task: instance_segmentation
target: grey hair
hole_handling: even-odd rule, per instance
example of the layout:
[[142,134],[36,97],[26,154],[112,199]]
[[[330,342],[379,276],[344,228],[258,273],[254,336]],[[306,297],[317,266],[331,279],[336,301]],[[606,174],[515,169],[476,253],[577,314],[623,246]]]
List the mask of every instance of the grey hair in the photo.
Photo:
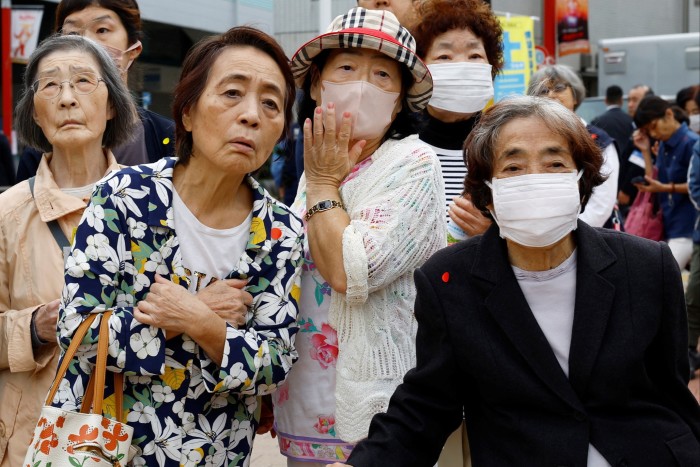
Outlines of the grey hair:
[[558,83],[562,82],[570,86],[574,95],[575,103],[574,110],[580,105],[586,96],[586,92],[584,84],[574,70],[567,66],[558,64],[546,66],[540,69],[531,76],[527,94],[533,96],[540,96],[543,89],[548,86],[550,82]]
[[577,169],[584,170],[579,185],[583,209],[595,186],[601,185],[606,178],[599,173],[603,160],[600,150],[597,146],[579,117],[554,99],[531,96],[515,96],[506,98],[484,112],[478,124],[473,128],[464,146],[464,156],[467,173],[465,180],[465,194],[469,194],[473,203],[478,209],[485,211],[492,202],[492,191],[484,182],[492,179],[494,162],[497,155],[495,151],[503,129],[509,123],[517,119],[536,118],[541,120],[553,133],[561,136],[568,142],[570,152]]
[[102,146],[108,148],[117,147],[129,141],[133,134],[138,115],[131,94],[121,78],[120,72],[107,52],[97,43],[87,38],[76,35],[53,35],[42,41],[30,57],[23,78],[23,91],[15,110],[15,124],[18,137],[26,144],[46,152],[52,151],[52,146],[34,119],[34,96],[33,83],[36,81],[40,62],[47,56],[55,52],[74,50],[86,53],[93,57],[99,66],[101,77],[108,90],[108,102],[113,108],[113,118],[108,120],[102,140]]

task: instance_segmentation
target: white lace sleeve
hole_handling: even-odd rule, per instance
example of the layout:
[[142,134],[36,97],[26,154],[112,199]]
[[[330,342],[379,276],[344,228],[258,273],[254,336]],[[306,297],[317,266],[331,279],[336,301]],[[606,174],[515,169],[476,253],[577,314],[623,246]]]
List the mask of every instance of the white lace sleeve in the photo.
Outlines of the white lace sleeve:
[[419,266],[431,255],[446,244],[443,183],[438,158],[426,145],[412,145],[406,147],[410,152],[401,156],[390,154],[384,155],[381,162],[390,161],[385,170],[375,171],[375,175],[365,178],[351,196],[357,201],[349,211],[351,222],[343,233],[343,255],[347,281],[347,301],[359,303],[364,302],[372,291],[380,288]]

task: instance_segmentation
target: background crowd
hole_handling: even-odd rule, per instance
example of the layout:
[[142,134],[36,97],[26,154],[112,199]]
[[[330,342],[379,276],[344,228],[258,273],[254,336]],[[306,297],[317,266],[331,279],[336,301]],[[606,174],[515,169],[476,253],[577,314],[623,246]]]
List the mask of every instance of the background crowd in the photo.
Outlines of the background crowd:
[[[96,315],[50,404],[67,411],[78,411],[94,369],[100,326],[109,330],[108,372],[124,374],[124,421],[135,430],[128,466],[249,465],[255,434],[273,431],[290,466],[338,464],[447,466],[570,465],[696,465],[700,455],[700,406],[687,387],[700,363],[700,84],[681,89],[671,103],[642,84],[626,91],[614,85],[606,90],[606,112],[587,123],[574,113],[587,94],[578,74],[562,64],[543,67],[531,77],[527,94],[493,103],[493,81],[503,67],[502,29],[490,6],[480,0],[363,0],[288,58],[271,36],[244,25],[202,40],[188,52],[174,95],[172,120],[135,106],[127,87],[128,70],[141,54],[141,21],[136,0],[61,0],[53,34],[30,56],[14,121],[24,148],[18,169],[0,165],[0,185],[12,185],[0,199],[0,466],[35,465],[34,455],[51,455],[33,436],[48,389],[78,327],[89,315]],[[106,379],[104,416],[116,417],[114,381]],[[279,190],[276,198],[258,181],[258,173],[268,165]]]

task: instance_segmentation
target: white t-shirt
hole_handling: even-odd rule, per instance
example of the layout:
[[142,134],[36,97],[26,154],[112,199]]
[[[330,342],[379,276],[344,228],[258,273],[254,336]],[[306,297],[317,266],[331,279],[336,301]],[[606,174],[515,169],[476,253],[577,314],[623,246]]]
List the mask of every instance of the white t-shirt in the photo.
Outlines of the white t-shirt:
[[215,229],[202,224],[187,207],[174,189],[173,191],[173,215],[174,225],[180,245],[180,250],[186,274],[190,279],[189,292],[195,293],[215,281],[226,277],[231,271],[236,270],[246,247],[249,236],[252,219],[252,210],[244,221],[238,226],[227,229]]
[[[553,269],[545,271],[528,271],[512,266],[515,276],[533,314],[551,347],[562,369],[568,378],[569,372],[569,357],[574,317],[576,289],[577,251],[575,250],[563,263]],[[598,451],[593,446],[589,444],[587,467],[610,467],[610,465]]]
[[70,188],[61,188],[61,191],[71,196],[76,197],[80,199],[89,199],[95,186],[95,183],[93,183],[82,187]]

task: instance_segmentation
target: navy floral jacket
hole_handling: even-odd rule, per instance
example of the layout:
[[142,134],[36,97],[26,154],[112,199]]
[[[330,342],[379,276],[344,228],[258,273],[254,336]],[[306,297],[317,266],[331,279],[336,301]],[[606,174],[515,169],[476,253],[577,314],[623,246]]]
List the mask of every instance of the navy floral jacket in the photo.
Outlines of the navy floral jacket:
[[[183,267],[177,233],[173,228],[172,175],[177,159],[167,158],[151,164],[127,168],[109,175],[98,183],[76,233],[73,248],[67,264],[58,325],[61,346],[65,350],[78,326],[87,315],[111,309],[108,370],[125,373],[124,407],[128,424],[134,428],[134,442],[141,452],[129,465],[144,466],[198,465],[229,466],[248,465],[257,421],[258,396],[273,392],[285,379],[297,356],[294,347],[299,294],[299,274],[302,263],[302,223],[288,208],[274,199],[250,176],[246,180],[255,194],[249,241],[238,264],[232,264],[228,278],[250,279],[246,288],[253,296],[253,303],[245,330],[228,325],[222,365],[218,367],[187,334],[166,341],[162,329],[138,323],[133,316],[133,306],[146,297],[156,273],[184,286],[190,281]],[[70,410],[79,408],[95,357],[100,315],[93,325],[61,385],[52,405]],[[105,413],[112,418],[115,414],[113,388],[108,386]]]

